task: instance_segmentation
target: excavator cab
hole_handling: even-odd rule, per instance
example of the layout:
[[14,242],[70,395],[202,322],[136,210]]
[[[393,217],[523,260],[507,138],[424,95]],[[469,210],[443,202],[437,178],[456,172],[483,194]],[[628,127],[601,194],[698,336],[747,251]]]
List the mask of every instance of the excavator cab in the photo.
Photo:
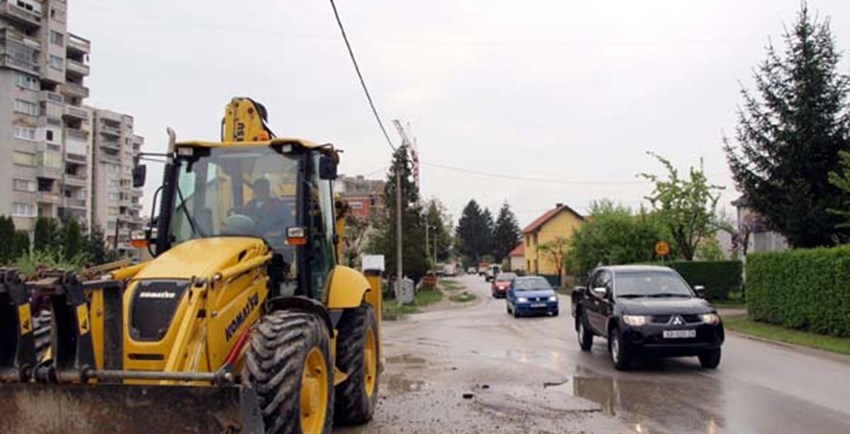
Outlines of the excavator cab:
[[[73,273],[60,273],[38,282],[24,282],[11,270],[0,270],[0,332],[11,337],[0,344],[0,409],[0,432],[115,432],[328,433],[333,423],[359,424],[370,420],[375,409],[380,368],[380,275],[366,275],[337,263],[344,217],[334,200],[332,182],[337,176],[338,153],[333,147],[292,138],[276,138],[265,123],[266,109],[248,98],[235,98],[227,105],[220,142],[178,141],[171,130],[162,184],[157,193],[156,226],[146,231],[152,260],[122,267],[96,279],[85,280]],[[48,300],[52,307],[51,346],[45,354],[36,355],[29,294]],[[146,169],[136,168],[133,184],[143,184]]]

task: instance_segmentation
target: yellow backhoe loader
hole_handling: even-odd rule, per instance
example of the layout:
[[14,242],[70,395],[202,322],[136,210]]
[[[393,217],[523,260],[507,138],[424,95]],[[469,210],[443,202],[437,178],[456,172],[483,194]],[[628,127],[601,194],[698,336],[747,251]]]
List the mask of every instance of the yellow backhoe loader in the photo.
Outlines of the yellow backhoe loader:
[[[0,433],[328,433],[333,423],[358,424],[370,421],[376,404],[381,366],[380,311],[380,277],[339,265],[344,217],[341,204],[334,202],[332,183],[337,175],[338,153],[332,145],[318,145],[304,140],[275,137],[267,126],[265,107],[247,98],[235,98],[226,106],[221,142],[177,142],[171,130],[163,179],[153,201],[160,205],[156,225],[146,231],[152,260],[122,267],[92,280],[71,272],[44,272],[35,279],[22,279],[16,269],[0,269]],[[33,324],[41,305],[51,312],[49,349],[37,351],[38,331]],[[143,186],[146,170],[138,161],[133,173],[135,187]]]

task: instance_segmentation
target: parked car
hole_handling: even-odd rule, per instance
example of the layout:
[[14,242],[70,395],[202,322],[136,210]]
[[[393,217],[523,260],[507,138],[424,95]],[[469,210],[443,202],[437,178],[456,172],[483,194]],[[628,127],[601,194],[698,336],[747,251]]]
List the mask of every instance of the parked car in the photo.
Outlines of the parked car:
[[486,276],[487,272],[489,268],[490,264],[489,262],[480,262],[478,266],[478,272],[479,276]]
[[507,312],[515,317],[534,314],[546,314],[554,316],[558,316],[559,312],[559,301],[557,295],[549,283],[545,278],[538,276],[529,276],[525,277],[517,277],[506,293],[506,306]]
[[477,273],[477,269],[474,267],[469,267],[467,270],[467,274],[475,274]]
[[485,279],[488,283],[489,282],[495,279],[495,276],[499,274],[501,271],[501,265],[497,264],[492,264],[490,265],[489,265],[486,271]]
[[670,357],[697,356],[702,366],[708,369],[716,369],[721,360],[721,347],[725,337],[723,324],[716,310],[704,298],[704,288],[700,286],[691,287],[676,271],[666,267],[633,265],[601,267],[593,271],[589,281],[589,287],[576,287],[572,293],[572,308],[579,345],[583,351],[590,351],[594,336],[607,338],[611,360],[617,369],[627,369],[637,356]]
[[508,272],[498,274],[491,284],[491,293],[493,298],[505,298],[507,290],[510,288],[514,280],[518,277],[515,273]]

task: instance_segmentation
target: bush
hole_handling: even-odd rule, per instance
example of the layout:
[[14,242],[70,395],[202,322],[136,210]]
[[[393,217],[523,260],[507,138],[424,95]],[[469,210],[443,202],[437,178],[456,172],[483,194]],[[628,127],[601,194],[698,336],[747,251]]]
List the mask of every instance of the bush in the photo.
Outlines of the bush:
[[748,312],[751,319],[824,334],[845,337],[850,336],[850,254],[850,245],[833,248],[804,249],[779,252],[749,254],[747,258],[747,296]]
[[692,287],[699,285],[704,286],[706,290],[706,298],[710,300],[727,300],[731,291],[740,291],[742,284],[742,266],[741,261],[674,261],[663,264],[676,270]]

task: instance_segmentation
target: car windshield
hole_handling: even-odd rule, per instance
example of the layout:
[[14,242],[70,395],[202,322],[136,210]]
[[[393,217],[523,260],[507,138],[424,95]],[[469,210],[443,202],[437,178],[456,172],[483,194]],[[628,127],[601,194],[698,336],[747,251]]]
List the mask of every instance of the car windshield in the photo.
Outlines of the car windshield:
[[514,289],[518,291],[528,291],[547,290],[551,290],[552,288],[548,281],[542,277],[528,277],[526,278],[517,278],[514,282]]
[[508,282],[512,281],[518,277],[515,273],[502,273],[497,276],[496,281],[499,282]]
[[680,276],[674,272],[670,271],[663,271],[650,270],[646,271],[640,271],[618,272],[615,275],[615,288],[616,296],[621,297],[655,297],[668,296],[672,297],[681,296],[689,297],[694,295],[691,290]]
[[[296,182],[299,164],[298,158],[279,153],[271,147],[247,147],[215,148],[209,149],[208,154],[191,163],[183,160],[178,176],[178,190],[176,195],[172,221],[172,234],[177,244],[189,239],[227,235],[238,235],[264,238],[274,250],[285,250],[292,247],[284,244],[286,227],[296,225]],[[203,148],[194,152],[207,152]]]

